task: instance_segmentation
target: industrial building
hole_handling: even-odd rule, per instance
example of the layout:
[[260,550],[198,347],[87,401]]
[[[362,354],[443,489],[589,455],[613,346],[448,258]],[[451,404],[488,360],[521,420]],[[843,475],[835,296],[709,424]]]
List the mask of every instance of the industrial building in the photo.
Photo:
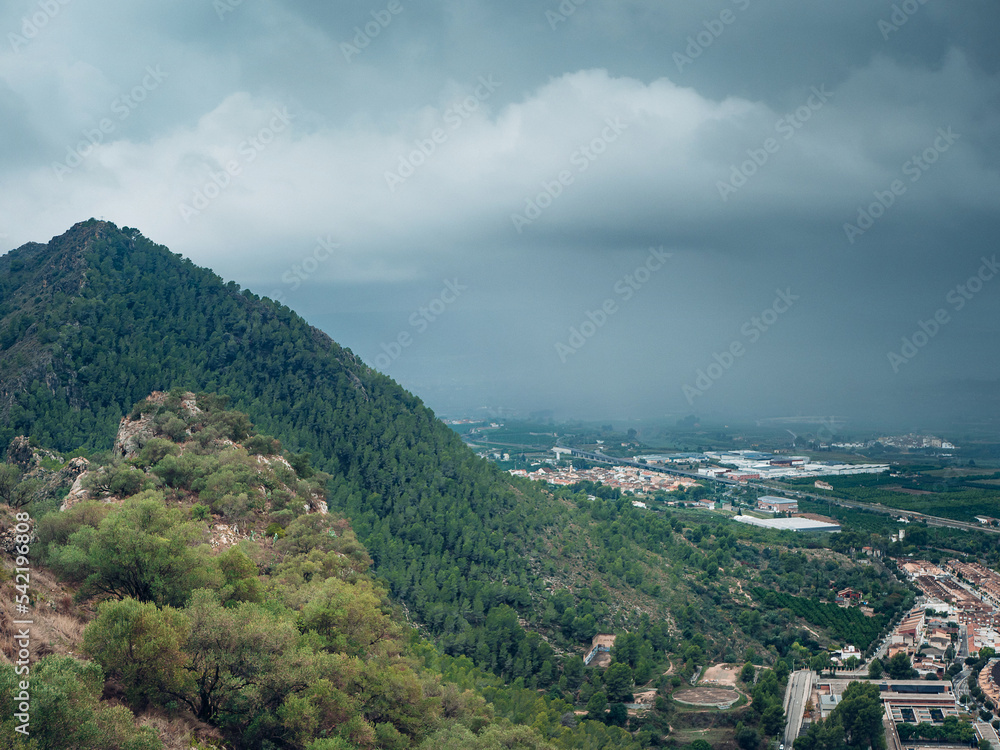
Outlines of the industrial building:
[[762,519],[745,515],[732,517],[735,521],[765,528],[798,532],[839,532],[842,527],[838,524],[801,517]]
[[762,511],[778,513],[783,512],[791,514],[798,512],[798,500],[774,496],[766,495],[757,499],[757,509]]

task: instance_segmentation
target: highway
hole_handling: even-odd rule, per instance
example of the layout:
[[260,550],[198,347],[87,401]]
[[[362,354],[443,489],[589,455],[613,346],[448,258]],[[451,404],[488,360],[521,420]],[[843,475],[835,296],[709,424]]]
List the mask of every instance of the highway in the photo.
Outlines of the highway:
[[801,729],[804,716],[805,706],[809,699],[813,678],[813,670],[800,670],[792,673],[787,685],[783,704],[787,722],[783,742],[786,748],[790,750]]

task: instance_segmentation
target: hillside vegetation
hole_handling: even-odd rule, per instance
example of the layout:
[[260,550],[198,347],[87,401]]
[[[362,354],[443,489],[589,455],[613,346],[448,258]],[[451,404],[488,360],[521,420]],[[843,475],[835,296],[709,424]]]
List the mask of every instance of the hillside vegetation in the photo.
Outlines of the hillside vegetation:
[[[261,574],[273,578],[270,556],[323,554],[373,562],[371,572],[352,572],[370,583],[384,615],[412,642],[411,625],[436,647],[420,658],[491,700],[499,715],[536,726],[548,742],[572,743],[589,731],[593,747],[667,742],[674,715],[669,693],[703,666],[720,661],[773,666],[780,676],[803,653],[821,653],[840,633],[809,630],[792,609],[767,606],[751,595],[754,586],[805,599],[828,599],[839,587],[860,590],[886,620],[906,605],[911,593],[879,565],[853,561],[851,550],[878,540],[862,533],[844,543],[753,529],[698,510],[645,511],[611,488],[579,487],[556,491],[510,476],[477,457],[418,400],[287,309],[236,287],[147,240],[137,231],[91,220],[46,245],[29,245],[0,258],[0,436],[4,444],[23,433],[47,456],[0,488],[0,500],[32,510],[47,563],[89,602],[130,597],[166,613],[182,641],[196,591],[216,592],[198,595],[198,607],[262,606],[273,615],[275,595],[263,580],[264,601],[227,600],[228,590],[252,586],[247,576],[224,572],[218,550],[199,541],[208,522],[225,527]],[[144,530],[142,553],[161,565],[148,580],[113,574],[121,535],[131,528]],[[619,633],[609,670],[584,669],[582,659],[597,632]],[[640,686],[659,691],[654,710],[623,718],[623,704]],[[169,712],[182,704],[234,736],[219,711],[178,695],[161,706]],[[762,698],[744,710],[744,730],[756,732],[770,703]],[[129,499],[117,510],[85,501],[106,494]],[[344,535],[311,527],[340,514]],[[412,747],[427,735],[393,726]],[[586,705],[594,726],[565,714]],[[292,613],[306,603],[281,596],[279,603]],[[279,722],[269,698],[261,722]],[[8,459],[25,450],[26,441],[14,441]],[[250,571],[241,558],[229,567]],[[610,731],[625,724],[632,735]]]
[[[813,597],[833,583],[864,589],[887,607],[903,593],[872,566],[853,566],[826,550],[788,550],[754,541],[755,528],[721,525],[696,511],[646,515],[624,498],[591,499],[571,489],[547,500],[558,534],[548,528],[538,548],[550,547],[549,557],[528,560],[523,620],[512,606],[485,599],[472,576],[455,578],[457,608],[435,607],[442,617],[435,649],[413,631],[383,585],[369,575],[370,558],[348,522],[324,511],[329,476],[312,468],[306,457],[286,451],[278,439],[258,434],[247,416],[225,409],[226,397],[177,390],[143,399],[123,418],[113,450],[67,461],[52,450],[11,450],[23,465],[5,465],[18,475],[5,495],[36,518],[34,556],[74,592],[75,616],[88,623],[81,637],[47,645],[35,676],[57,699],[41,713],[47,723],[72,703],[99,738],[135,723],[119,709],[128,708],[149,728],[164,716],[195,736],[237,747],[325,748],[313,741],[336,737],[340,748],[411,748],[455,737],[455,747],[485,747],[505,736],[517,747],[640,747],[669,741],[669,729],[693,718],[676,712],[669,695],[702,666],[720,661],[773,661],[773,679],[758,679],[753,702],[728,731],[770,735],[780,730],[780,697],[791,661],[822,652],[824,646],[796,624],[792,610],[774,607],[775,589]],[[585,669],[580,654],[600,625],[620,632],[607,670]],[[627,716],[620,707],[644,684],[659,696],[645,716]],[[740,591],[751,580],[773,586],[760,610]],[[152,733],[122,734],[157,747]],[[13,669],[8,666],[2,683],[13,691]],[[330,694],[314,695],[315,685],[330,683]],[[581,705],[588,710],[582,721],[571,712]],[[68,654],[89,656],[83,664]]]
[[[13,716],[0,720],[0,746],[14,748],[160,748],[164,717],[177,720],[167,739],[177,739],[177,725],[188,740],[237,748],[283,747],[315,750],[457,746],[474,748],[633,747],[630,735],[594,720],[563,727],[557,719],[569,708],[518,687],[507,688],[466,661],[443,657],[405,626],[385,590],[369,574],[370,559],[348,524],[315,502],[326,476],[306,471],[307,479],[286,459],[279,441],[257,435],[246,416],[222,409],[225,399],[174,392],[143,401],[124,422],[118,445],[123,454],[102,466],[93,461],[73,486],[85,488],[65,510],[52,510],[34,522],[33,558],[75,590],[73,615],[88,621],[80,639],[42,645],[50,654],[32,666],[32,739],[19,741]],[[12,664],[0,665],[0,697],[10,706],[18,680]],[[521,728],[499,716],[494,705],[520,705]],[[53,604],[36,590],[32,598],[36,610]],[[555,712],[555,726],[547,727],[550,712]]]

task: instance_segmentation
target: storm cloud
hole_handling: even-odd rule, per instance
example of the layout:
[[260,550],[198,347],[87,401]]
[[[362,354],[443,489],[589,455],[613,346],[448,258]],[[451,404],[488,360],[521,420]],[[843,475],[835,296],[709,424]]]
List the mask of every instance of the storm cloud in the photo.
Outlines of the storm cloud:
[[994,44],[1000,9],[985,0],[957,4],[855,0],[814,6],[788,0],[485,2],[382,0],[330,3],[269,0],[184,0],[168,4],[58,0],[17,0],[0,11],[0,171],[0,250],[48,238],[93,215],[138,228],[150,238],[262,294],[281,300],[444,413],[463,414],[484,406],[609,418],[694,414],[721,419],[833,413],[859,424],[880,420],[904,427],[996,422],[1000,281],[995,271],[1000,233],[1000,52]]

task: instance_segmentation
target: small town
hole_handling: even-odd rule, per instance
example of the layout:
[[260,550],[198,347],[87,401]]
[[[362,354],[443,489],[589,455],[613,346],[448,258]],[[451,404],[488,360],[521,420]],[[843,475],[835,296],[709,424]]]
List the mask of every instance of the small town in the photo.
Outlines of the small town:
[[[922,592],[915,605],[877,646],[867,665],[861,662],[859,651],[851,644],[832,654],[831,664],[846,670],[841,678],[807,673],[795,688],[790,681],[786,706],[802,705],[801,715],[788,714],[790,732],[786,741],[792,741],[810,723],[830,716],[852,680],[866,677],[878,681],[885,711],[886,737],[889,749],[941,746],[939,742],[920,742],[903,735],[910,726],[922,724],[944,728],[964,713],[976,713],[976,702],[997,706],[1000,696],[1000,574],[977,564],[954,560],[939,564],[913,559],[897,559],[898,570]],[[977,737],[995,748],[999,745],[996,729],[982,716],[972,723]],[[838,592],[836,600],[841,607],[859,606],[864,611],[861,593],[849,589]],[[970,680],[968,664],[986,659],[975,681]],[[801,690],[799,702],[790,693]]]
[[648,494],[658,492],[673,492],[697,485],[697,481],[691,478],[672,475],[625,466],[603,467],[596,467],[589,469],[578,469],[571,467],[561,467],[543,466],[532,472],[521,469],[510,470],[509,474],[561,486],[569,486],[583,481],[598,482],[610,487],[635,494]]

